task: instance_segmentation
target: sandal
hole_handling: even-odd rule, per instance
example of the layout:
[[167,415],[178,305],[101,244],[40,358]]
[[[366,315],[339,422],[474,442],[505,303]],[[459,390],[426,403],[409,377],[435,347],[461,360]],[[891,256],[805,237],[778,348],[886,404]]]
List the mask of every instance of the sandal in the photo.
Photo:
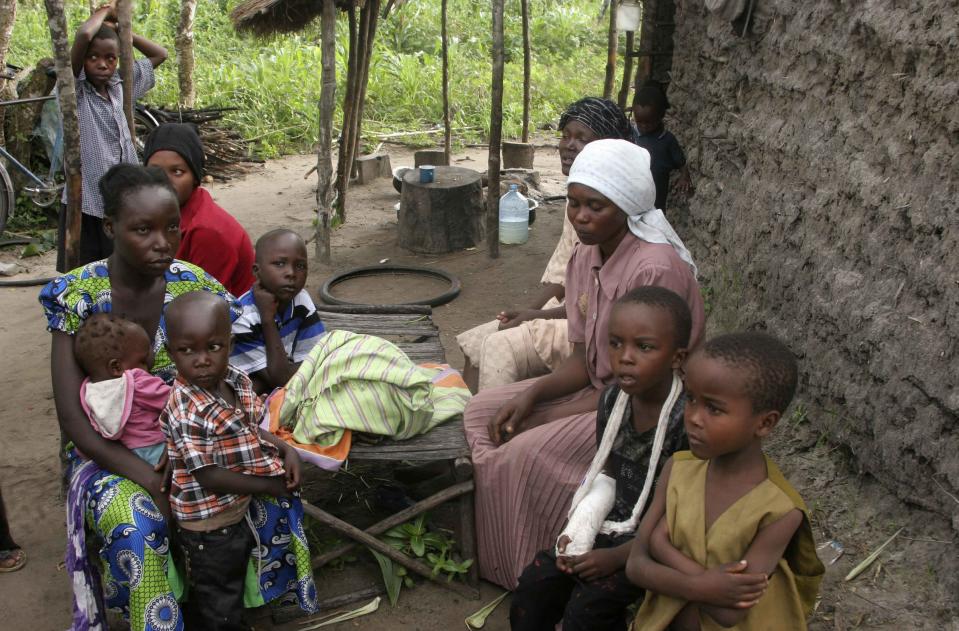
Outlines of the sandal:
[[27,559],[26,553],[20,548],[17,549],[0,551],[0,573],[5,573],[18,571],[26,565]]

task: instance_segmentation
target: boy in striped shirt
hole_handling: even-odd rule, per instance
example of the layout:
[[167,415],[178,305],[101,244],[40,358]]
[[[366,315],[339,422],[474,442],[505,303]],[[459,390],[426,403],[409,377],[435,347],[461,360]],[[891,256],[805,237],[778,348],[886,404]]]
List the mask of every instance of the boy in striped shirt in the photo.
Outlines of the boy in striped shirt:
[[238,299],[243,313],[233,324],[234,345],[230,360],[232,366],[247,373],[253,381],[255,391],[262,394],[285,385],[325,331],[311,298],[305,288],[308,270],[308,260],[305,242],[297,233],[287,229],[277,229],[264,234],[256,243],[253,269],[256,280],[252,288]]

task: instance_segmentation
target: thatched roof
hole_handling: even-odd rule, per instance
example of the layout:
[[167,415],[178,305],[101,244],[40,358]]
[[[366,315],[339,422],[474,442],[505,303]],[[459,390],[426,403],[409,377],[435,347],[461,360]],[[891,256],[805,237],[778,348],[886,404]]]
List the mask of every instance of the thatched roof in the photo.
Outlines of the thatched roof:
[[[303,29],[322,13],[323,0],[248,0],[236,6],[229,16],[238,31],[246,31],[261,35],[270,35],[295,32]],[[344,11],[351,7],[362,8],[365,4],[365,0],[335,0],[336,7]],[[387,0],[385,4],[384,17],[394,8],[401,6],[406,0]]]

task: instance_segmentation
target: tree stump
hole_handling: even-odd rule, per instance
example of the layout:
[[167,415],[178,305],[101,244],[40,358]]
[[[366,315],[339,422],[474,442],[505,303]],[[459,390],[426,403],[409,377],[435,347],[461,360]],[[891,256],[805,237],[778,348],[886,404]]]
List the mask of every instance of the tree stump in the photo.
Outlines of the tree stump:
[[357,184],[367,184],[379,178],[388,178],[392,177],[392,170],[389,156],[386,154],[378,153],[359,157],[356,161],[357,177]]
[[406,249],[419,253],[436,254],[452,252],[475,246],[484,238],[484,219],[485,211],[480,172],[460,167],[436,166],[433,183],[420,183],[420,169],[411,169],[404,174],[399,217],[399,244]]
[[414,166],[417,168],[424,165],[441,166],[448,165],[446,157],[445,150],[419,150],[414,153]]
[[535,150],[533,145],[528,143],[504,141],[502,145],[502,155],[503,159],[502,168],[507,169],[515,168],[532,169]]

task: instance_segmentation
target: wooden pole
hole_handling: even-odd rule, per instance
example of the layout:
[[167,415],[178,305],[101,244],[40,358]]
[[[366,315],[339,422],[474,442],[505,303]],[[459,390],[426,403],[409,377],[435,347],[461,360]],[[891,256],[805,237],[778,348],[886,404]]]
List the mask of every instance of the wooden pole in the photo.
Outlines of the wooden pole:
[[523,85],[523,110],[522,133],[521,139],[524,144],[529,142],[530,111],[531,95],[531,57],[530,38],[529,15],[529,0],[521,0],[522,26],[524,66]]
[[628,106],[627,102],[632,81],[632,71],[633,59],[632,55],[634,43],[634,31],[626,31],[624,67],[620,91],[618,97],[618,104],[620,108],[625,110]]
[[638,47],[641,54],[638,58],[634,88],[639,89],[652,73],[655,26],[655,20],[657,0],[645,0],[643,4],[640,38]]
[[499,257],[499,223],[500,159],[502,136],[504,61],[504,0],[492,0],[492,57],[491,116],[489,142],[487,203],[487,227],[486,234],[489,256],[494,259]]
[[366,8],[369,12],[370,18],[367,24],[367,32],[365,42],[364,55],[359,61],[358,93],[354,126],[354,144],[352,160],[350,164],[351,174],[355,168],[357,158],[361,155],[362,141],[362,125],[365,108],[365,100],[369,78],[371,60],[373,52],[379,17],[380,0],[366,0]]
[[195,104],[194,67],[195,60],[194,55],[194,34],[193,30],[197,6],[197,0],[181,0],[181,8],[175,43],[175,48],[178,68],[179,104],[180,108],[193,108]]
[[120,73],[122,81],[123,109],[129,127],[131,138],[135,138],[135,125],[133,116],[134,100],[134,60],[133,49],[132,10],[133,0],[117,0],[117,9],[118,27],[120,42]]
[[444,150],[447,165],[451,164],[451,137],[452,133],[451,124],[449,96],[449,65],[448,42],[448,0],[442,0],[441,5],[441,36],[442,58],[442,87],[444,130]]
[[337,157],[336,179],[335,183],[336,191],[336,211],[342,221],[345,217],[345,204],[347,191],[352,170],[352,153],[355,147],[355,140],[353,134],[355,127],[354,121],[358,96],[359,48],[359,42],[364,25],[361,13],[361,22],[358,27],[355,7],[351,4],[347,11],[349,26],[349,41],[346,84],[346,92],[343,102],[343,118]]
[[603,92],[603,97],[609,99],[612,97],[616,75],[617,57],[618,38],[616,18],[617,0],[610,0],[608,9],[609,13],[609,22],[607,48],[607,60]]
[[336,72],[335,40],[336,14],[335,0],[324,0],[321,21],[321,94],[319,106],[319,127],[317,169],[317,200],[318,212],[316,234],[316,259],[325,264],[331,263],[330,227],[333,210],[332,206],[333,188],[333,171],[331,155],[332,147],[332,125],[335,108]]
[[[0,0],[0,70],[5,69],[5,60],[10,41],[12,37],[12,32],[15,21],[17,5],[17,0]],[[12,88],[12,84],[7,86],[7,80],[0,78],[0,99],[5,100],[9,98],[13,99],[17,97],[16,91]],[[0,108],[0,145],[5,144],[4,121],[6,108]]]
[[61,239],[62,248],[58,257],[58,271],[64,272],[77,266],[79,259],[81,212],[81,181],[80,137],[76,101],[76,91],[71,62],[66,20],[64,12],[63,0],[44,0],[54,52],[57,78],[57,92],[63,130],[64,164],[66,175],[67,204],[65,217],[61,229],[65,234]]

